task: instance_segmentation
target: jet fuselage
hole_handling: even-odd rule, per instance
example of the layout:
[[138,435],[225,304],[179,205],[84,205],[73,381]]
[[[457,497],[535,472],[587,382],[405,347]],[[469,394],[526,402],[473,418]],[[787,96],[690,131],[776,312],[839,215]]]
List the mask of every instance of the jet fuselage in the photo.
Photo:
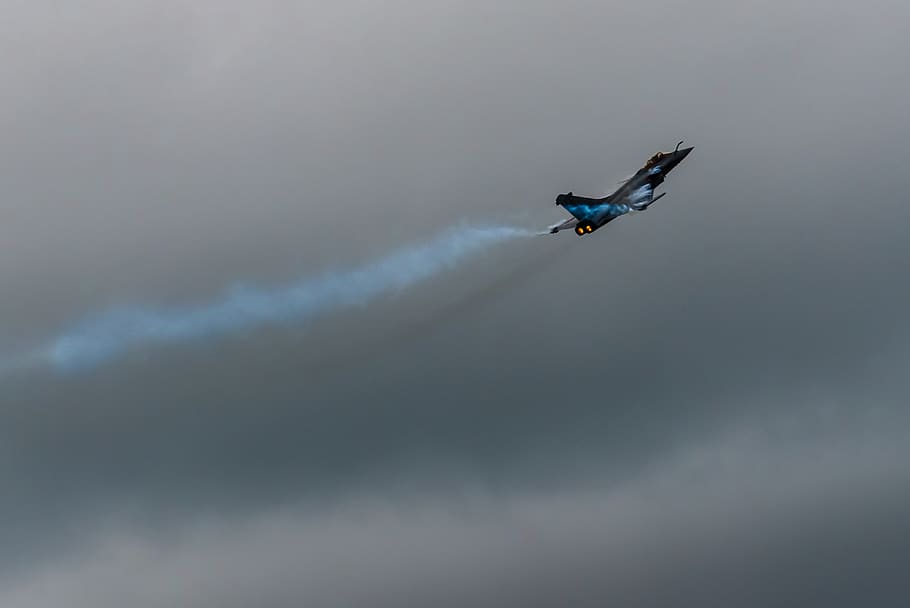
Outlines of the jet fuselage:
[[552,227],[549,231],[553,233],[572,227],[579,236],[591,233],[614,219],[631,211],[643,211],[665,194],[654,196],[655,189],[664,182],[668,173],[674,169],[692,151],[693,147],[680,149],[678,145],[674,152],[659,152],[653,156],[632,176],[622,183],[618,189],[608,196],[601,198],[578,197],[571,192],[557,196],[555,203],[563,207],[575,218]]

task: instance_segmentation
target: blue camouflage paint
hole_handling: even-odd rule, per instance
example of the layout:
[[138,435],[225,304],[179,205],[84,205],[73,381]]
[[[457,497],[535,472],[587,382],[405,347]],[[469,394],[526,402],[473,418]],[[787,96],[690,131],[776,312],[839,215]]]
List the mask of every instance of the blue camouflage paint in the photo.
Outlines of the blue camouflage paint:
[[588,220],[603,216],[612,216],[617,217],[625,214],[632,210],[630,206],[624,203],[604,203],[599,205],[575,204],[570,204],[564,205],[565,209],[574,216],[581,219]]

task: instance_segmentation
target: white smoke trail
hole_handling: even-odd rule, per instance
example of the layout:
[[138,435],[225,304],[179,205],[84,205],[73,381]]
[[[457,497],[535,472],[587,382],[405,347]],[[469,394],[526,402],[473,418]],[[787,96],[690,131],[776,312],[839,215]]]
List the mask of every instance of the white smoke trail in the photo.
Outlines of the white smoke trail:
[[[175,343],[206,338],[238,331],[269,323],[304,322],[338,310],[364,304],[384,294],[404,289],[454,266],[468,257],[504,240],[533,235],[527,230],[504,226],[463,226],[450,230],[425,243],[397,251],[361,267],[341,272],[331,272],[272,290],[238,285],[213,302],[182,309],[159,310],[133,307],[114,309],[79,323],[66,331],[41,352],[42,363],[61,371],[76,371],[97,366],[142,345]],[[33,364],[35,360],[31,355],[26,363]]]

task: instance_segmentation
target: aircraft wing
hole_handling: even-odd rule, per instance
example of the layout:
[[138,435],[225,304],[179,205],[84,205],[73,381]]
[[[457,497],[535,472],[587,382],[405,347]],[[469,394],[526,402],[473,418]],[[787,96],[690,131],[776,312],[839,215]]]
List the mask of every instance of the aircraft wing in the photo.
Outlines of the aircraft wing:
[[562,206],[573,217],[562,222],[549,226],[545,234],[554,234],[562,230],[574,229],[582,222],[593,222],[600,226],[629,211],[629,206],[615,204],[612,197],[597,199],[585,197],[580,197],[569,193],[557,196],[557,205]]
[[573,217],[566,220],[562,221],[547,227],[546,231],[538,234],[553,234],[557,233],[562,230],[574,229],[578,222],[578,218]]
[[579,221],[592,221],[601,224],[605,223],[629,211],[629,206],[621,202],[614,202],[613,198],[609,197],[605,199],[591,199],[575,200],[567,202],[562,205],[571,215]]

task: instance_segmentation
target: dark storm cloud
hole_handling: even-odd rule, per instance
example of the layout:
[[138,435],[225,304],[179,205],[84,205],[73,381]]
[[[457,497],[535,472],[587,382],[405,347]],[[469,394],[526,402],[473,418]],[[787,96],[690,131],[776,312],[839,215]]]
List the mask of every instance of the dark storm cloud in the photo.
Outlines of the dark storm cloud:
[[[182,528],[179,535],[151,535],[112,529],[75,559],[62,560],[0,593],[5,605],[117,606],[126,601],[138,607],[167,605],[232,607],[264,602],[271,606],[402,605],[548,606],[560,603],[595,607],[607,600],[632,605],[700,605],[717,602],[748,606],[785,605],[848,605],[869,597],[900,597],[905,591],[901,565],[910,555],[906,542],[907,478],[901,463],[907,452],[899,435],[874,428],[875,442],[845,437],[824,424],[811,430],[733,431],[712,443],[681,451],[631,482],[585,491],[498,495],[472,489],[395,502],[363,498],[331,509],[278,509],[241,523],[214,521]],[[853,428],[866,429],[869,421],[853,413],[846,416]],[[791,426],[792,416],[763,423]],[[836,419],[845,415],[822,407]]]
[[[300,543],[333,520],[333,504],[364,505],[366,532],[325,533],[323,545],[372,582],[344,601],[363,601],[379,584],[407,585],[370,553],[389,545],[406,565],[421,558],[380,531],[387,511],[370,516],[371,499],[433,502],[477,486],[500,502],[568,497],[545,518],[556,523],[542,542],[538,598],[567,593],[595,606],[613,595],[589,564],[569,571],[552,567],[597,520],[572,523],[586,503],[581,488],[641,483],[680,449],[713,439],[744,419],[759,427],[786,410],[818,449],[833,451],[830,485],[812,485],[822,467],[798,468],[785,480],[748,481],[753,462],[774,461],[775,441],[732,464],[719,492],[733,497],[739,487],[805,502],[770,514],[737,499],[727,503],[730,545],[706,524],[687,537],[687,505],[713,506],[684,484],[659,517],[639,558],[649,574],[622,587],[628,603],[665,604],[648,584],[678,585],[719,565],[757,573],[782,554],[793,556],[792,571],[855,571],[861,558],[827,549],[832,543],[878,554],[878,571],[886,574],[907,547],[886,537],[905,529],[901,474],[883,457],[836,449],[845,442],[892,445],[909,421],[905,410],[907,210],[901,182],[908,81],[896,77],[906,54],[898,3],[765,6],[710,2],[610,7],[591,2],[406,5],[152,2],[130,7],[99,0],[71,8],[15,3],[3,25],[3,139],[0,334],[11,351],[41,343],[70,323],[114,305],[179,306],[207,300],[237,280],[274,284],[321,270],[354,266],[467,218],[542,227],[561,217],[551,201],[558,192],[602,193],[658,148],[684,137],[697,149],[667,182],[669,195],[647,213],[623,219],[589,239],[543,239],[511,246],[415,289],[309,328],[275,327],[182,348],[148,349],[88,375],[61,377],[39,373],[4,380],[0,390],[0,536],[4,593],[13,607],[55,603],[29,582],[48,567],[63,590],[86,579],[88,600],[110,572],[103,558],[79,568],[65,558],[122,530],[140,537],[139,564],[174,530],[223,518],[241,526],[282,505],[305,514]],[[491,590],[479,603],[528,603],[520,569],[496,585],[470,565],[484,550],[485,525],[430,519],[426,527],[402,525],[402,535],[430,536],[449,567],[433,573],[420,596],[440,606],[433,589],[461,588],[476,578]],[[220,589],[262,559],[296,553],[268,533],[255,536],[259,552],[225,567],[231,578],[203,572],[202,592],[182,605],[225,605]],[[780,533],[762,547],[760,538],[782,518],[798,529],[824,511],[825,491],[858,488],[862,473],[877,476],[866,505],[843,504],[803,538]],[[299,585],[252,585],[256,604],[333,603],[334,579],[325,573],[324,597],[307,596]],[[819,403],[879,412],[879,418],[855,431],[848,416],[820,437],[810,432],[827,415]],[[576,561],[619,563],[609,536],[595,535]],[[793,574],[782,594],[819,600],[817,580]],[[180,546],[194,563],[242,544]],[[864,541],[848,525],[880,512],[883,526]],[[516,552],[494,547],[490,564],[508,564]],[[497,520],[509,538],[520,534],[507,513]],[[121,592],[147,583],[125,571]],[[771,585],[758,574],[744,588],[757,593]],[[373,538],[367,550],[348,536]],[[763,605],[761,595],[733,603]],[[293,563],[275,575],[295,578]]]

